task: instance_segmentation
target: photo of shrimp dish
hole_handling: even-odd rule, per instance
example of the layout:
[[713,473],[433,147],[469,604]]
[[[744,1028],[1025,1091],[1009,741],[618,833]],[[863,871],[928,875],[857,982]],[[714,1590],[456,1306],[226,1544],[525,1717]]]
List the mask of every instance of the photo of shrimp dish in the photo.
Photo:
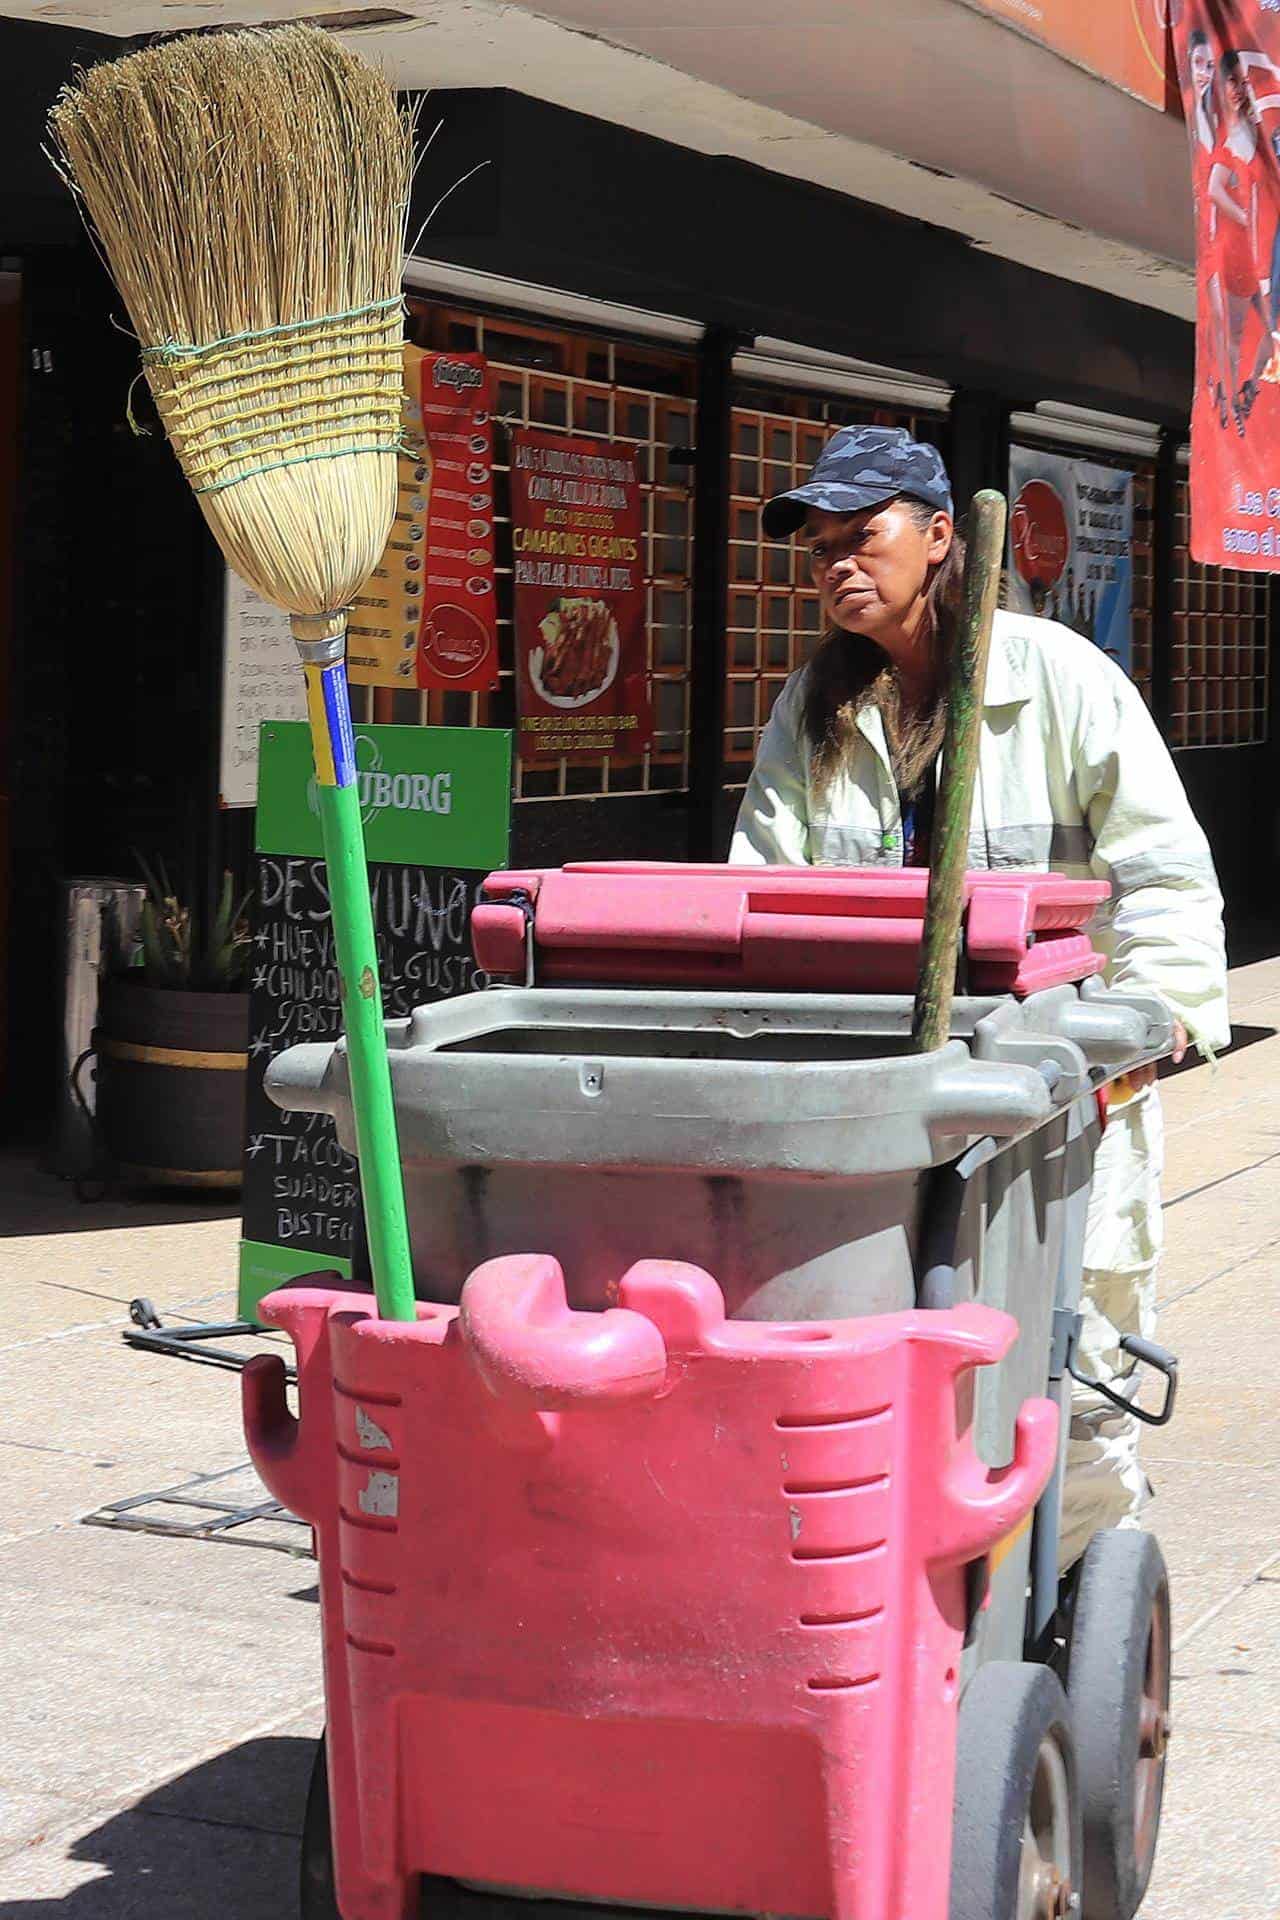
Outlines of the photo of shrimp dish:
[[530,657],[531,674],[538,692],[555,705],[579,704],[598,695],[612,682],[617,668],[619,644],[617,624],[606,602],[590,599],[564,599],[538,624],[543,643]]

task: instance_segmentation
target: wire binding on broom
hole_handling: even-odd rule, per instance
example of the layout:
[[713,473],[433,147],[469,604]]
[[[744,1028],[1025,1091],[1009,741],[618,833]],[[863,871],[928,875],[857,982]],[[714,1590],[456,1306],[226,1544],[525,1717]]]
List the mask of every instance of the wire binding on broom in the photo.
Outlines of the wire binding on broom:
[[162,342],[143,351],[144,369],[164,425],[195,493],[212,494],[271,471],[341,454],[398,452],[403,388],[402,353],[402,295],[338,313],[228,336],[203,344]]
[[142,350],[141,358],[145,361],[208,355],[224,348],[256,343],[273,338],[287,344],[287,337],[303,338],[314,330],[334,327],[349,321],[361,320],[390,311],[402,314],[405,308],[404,295],[399,294],[338,313],[322,315],[309,319],[288,322],[258,330],[228,335],[202,344],[167,341]]

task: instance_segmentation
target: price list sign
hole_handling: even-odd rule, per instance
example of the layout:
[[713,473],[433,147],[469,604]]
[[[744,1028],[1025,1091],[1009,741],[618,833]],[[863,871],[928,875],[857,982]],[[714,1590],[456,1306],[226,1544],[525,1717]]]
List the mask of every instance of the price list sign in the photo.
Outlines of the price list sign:
[[[268,1096],[263,1083],[269,1062],[294,1043],[335,1041],[342,1032],[339,979],[312,778],[307,725],[284,723],[262,727],[250,986],[250,1051],[247,1093],[239,1308],[251,1320],[263,1294],[299,1274],[331,1269],[349,1277],[360,1206],[358,1164],[339,1144],[330,1116],[281,1111]],[[356,731],[358,781],[370,860],[370,887],[386,1016],[406,1017],[414,1008],[486,985],[471,956],[470,915],[480,884],[508,858],[511,739],[499,730],[369,726]]]
[[405,349],[405,399],[396,514],[388,547],[353,606],[348,631],[348,671],[352,682],[414,690],[486,690],[498,685],[498,662],[494,562],[493,437],[489,369],[482,355],[434,353],[409,345]]

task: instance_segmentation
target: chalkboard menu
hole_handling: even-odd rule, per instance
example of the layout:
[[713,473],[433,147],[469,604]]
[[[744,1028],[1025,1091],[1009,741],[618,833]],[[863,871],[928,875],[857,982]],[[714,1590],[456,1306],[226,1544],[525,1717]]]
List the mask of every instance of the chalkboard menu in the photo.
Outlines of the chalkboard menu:
[[[250,1319],[263,1293],[297,1274],[328,1268],[349,1275],[360,1207],[357,1163],[340,1146],[329,1116],[283,1112],[266,1094],[263,1083],[269,1062],[295,1043],[333,1041],[342,1031],[338,973],[318,824],[306,803],[306,727],[279,725],[263,728],[256,884],[253,907],[249,1050],[239,1312]],[[387,1017],[407,1016],[415,1007],[486,985],[471,956],[470,912],[484,877],[506,860],[511,736],[486,730],[371,726],[357,733],[357,763],[364,768],[365,834],[371,853],[416,849],[439,860],[372,859],[369,883]],[[468,864],[447,862],[449,852],[462,853]]]

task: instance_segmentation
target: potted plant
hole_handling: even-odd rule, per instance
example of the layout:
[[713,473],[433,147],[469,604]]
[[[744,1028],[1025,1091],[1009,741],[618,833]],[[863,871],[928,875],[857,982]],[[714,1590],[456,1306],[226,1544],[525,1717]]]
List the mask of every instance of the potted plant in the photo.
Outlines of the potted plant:
[[231,874],[224,874],[218,907],[206,929],[178,898],[161,861],[153,867],[138,856],[148,893],[140,915],[140,950],[134,965],[103,980],[94,1039],[97,1067],[97,1117],[103,1145],[120,1176],[135,1183],[232,1189],[240,1185],[250,997],[244,985],[250,941],[243,903],[235,904]]

